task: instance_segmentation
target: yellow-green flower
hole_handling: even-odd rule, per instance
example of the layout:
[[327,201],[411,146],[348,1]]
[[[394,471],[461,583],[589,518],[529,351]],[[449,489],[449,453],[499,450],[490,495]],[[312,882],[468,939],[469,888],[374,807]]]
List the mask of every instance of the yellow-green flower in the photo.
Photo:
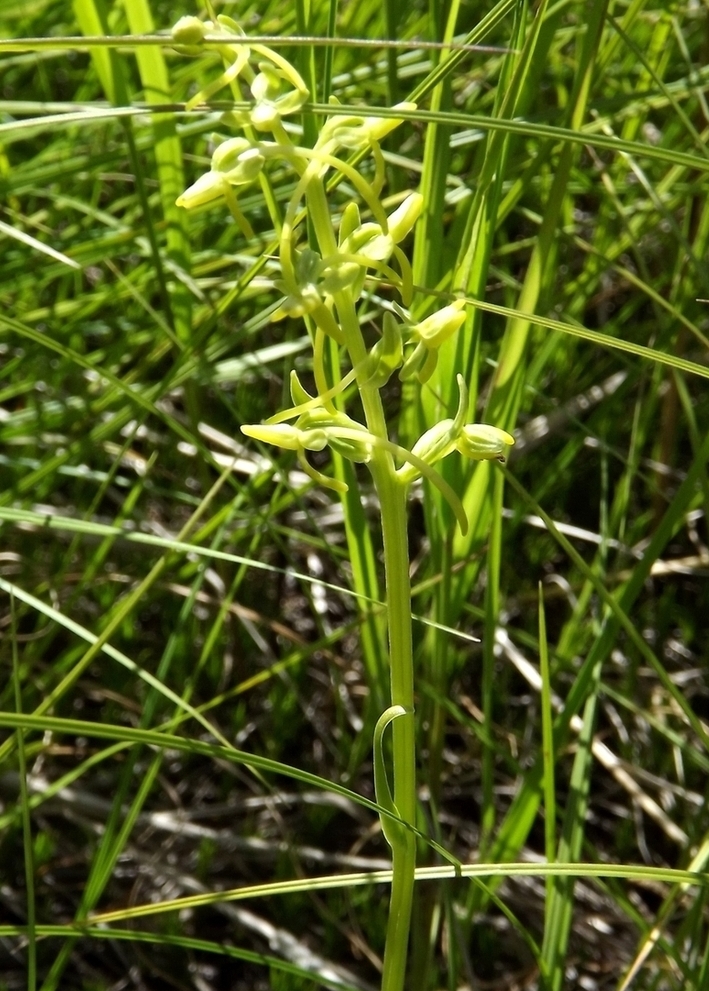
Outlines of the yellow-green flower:
[[469,424],[464,427],[455,442],[456,449],[467,458],[474,460],[496,460],[505,463],[507,448],[515,444],[515,439],[503,429],[487,424]]
[[259,149],[245,138],[237,137],[222,142],[213,153],[210,171],[204,174],[183,193],[176,201],[177,205],[189,209],[204,205],[224,195],[227,187],[245,185],[255,180],[263,167],[265,160]]

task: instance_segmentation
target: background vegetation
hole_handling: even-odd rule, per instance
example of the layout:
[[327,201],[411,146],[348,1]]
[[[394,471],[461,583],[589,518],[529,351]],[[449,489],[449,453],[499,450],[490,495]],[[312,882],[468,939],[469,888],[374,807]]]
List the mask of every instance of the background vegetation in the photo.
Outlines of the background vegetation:
[[[376,516],[364,471],[347,504],[312,486],[290,457],[243,442],[238,428],[283,406],[290,367],[308,377],[309,342],[303,323],[268,319],[278,301],[264,188],[252,187],[239,201],[256,234],[248,242],[220,206],[187,215],[174,198],[208,166],[208,140],[228,102],[185,113],[184,102],[221,71],[215,54],[189,58],[153,37],[198,8],[189,2],[0,2],[0,398],[0,622],[0,757],[0,989],[236,989],[376,986],[386,914],[386,888],[352,876],[387,869],[388,853],[371,800],[371,735],[386,694]],[[445,465],[445,476],[463,497],[474,526],[463,539],[434,493],[420,491],[410,508],[418,666],[420,828],[464,863],[490,864],[481,878],[421,882],[415,917],[410,988],[700,988],[709,972],[705,874],[709,854],[707,624],[707,312],[709,12],[705,2],[369,2],[242,0],[217,6],[254,35],[338,37],[336,46],[279,44],[310,84],[315,107],[292,123],[311,142],[330,92],[345,104],[383,108],[414,94],[420,107],[388,143],[390,204],[420,186],[427,208],[411,242],[419,314],[456,289],[479,301],[419,401],[393,383],[387,399],[393,437],[406,444],[455,406],[455,370],[464,370],[482,419],[517,432],[508,467]],[[543,877],[543,858],[589,865],[579,876]],[[81,36],[152,35],[152,43],[80,44]],[[284,203],[293,179],[273,171],[271,194]],[[388,294],[371,293],[373,339]],[[246,900],[225,900],[218,892],[265,884]],[[344,181],[332,195],[333,212],[355,195]],[[418,862],[433,867],[443,861],[422,841]],[[327,887],[313,878],[347,874]],[[396,38],[396,46],[354,44]]]

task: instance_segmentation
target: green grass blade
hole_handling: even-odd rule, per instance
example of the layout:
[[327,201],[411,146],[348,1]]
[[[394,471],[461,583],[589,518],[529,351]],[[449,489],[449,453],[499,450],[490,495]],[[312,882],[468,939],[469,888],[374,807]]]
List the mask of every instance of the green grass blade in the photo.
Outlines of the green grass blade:
[[[593,759],[591,751],[600,677],[600,665],[596,666],[593,683],[584,708],[583,727],[580,733],[569,786],[569,798],[566,805],[557,859],[561,861],[573,861],[580,857],[585,833],[585,826],[588,807]],[[545,928],[542,949],[543,967],[550,991],[560,991],[566,978],[567,952],[574,905],[574,877],[556,878],[545,908]]]
[[[35,882],[35,874],[29,794],[27,784],[27,771],[24,738],[20,728],[16,733],[19,777],[26,891],[27,931],[27,991],[35,991],[37,984],[37,948]],[[15,600],[11,594],[10,606],[11,614],[12,676],[14,687],[16,713],[22,715],[22,695],[20,679],[20,666],[18,657]]]

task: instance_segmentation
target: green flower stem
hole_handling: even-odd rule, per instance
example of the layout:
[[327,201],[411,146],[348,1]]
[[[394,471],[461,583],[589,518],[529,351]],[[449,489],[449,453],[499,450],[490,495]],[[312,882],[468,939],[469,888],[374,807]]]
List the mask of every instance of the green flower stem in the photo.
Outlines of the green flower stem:
[[[239,97],[238,75],[250,84],[257,103],[242,126],[253,157],[239,162],[240,171],[220,170],[221,157],[214,158],[206,186],[211,193],[217,180],[232,214],[246,236],[253,235],[232,188],[256,179],[255,167],[280,245],[281,287],[285,285],[286,303],[280,316],[298,310],[304,315],[313,339],[318,404],[304,421],[316,425],[301,432],[297,424],[278,427],[278,418],[260,428],[242,427],[249,436],[275,436],[276,442],[296,451],[303,469],[316,481],[340,491],[347,488],[343,481],[322,476],[307,460],[305,450],[320,450],[328,440],[335,451],[338,444],[356,460],[368,460],[380,504],[384,552],[390,665],[391,707],[382,715],[375,738],[375,782],[383,810],[396,811],[405,824],[416,824],[416,776],[413,665],[406,499],[408,481],[396,474],[397,447],[390,442],[378,385],[387,379],[373,373],[355,305],[368,268],[374,268],[400,287],[403,304],[409,305],[414,284],[409,261],[397,245],[414,223],[421,207],[421,197],[414,193],[388,218],[379,199],[384,177],[384,161],[378,142],[395,124],[355,118],[353,124],[341,124],[368,143],[376,166],[373,186],[350,163],[340,160],[334,152],[348,145],[347,135],[337,135],[337,126],[321,134],[322,146],[308,149],[294,147],[279,115],[296,111],[309,96],[302,78],[282,56],[260,44],[252,44],[250,51],[227,43],[218,48],[227,65],[220,78],[187,103],[188,109],[227,86]],[[403,991],[406,974],[417,844],[413,831],[382,816],[384,834],[392,849],[393,873],[382,982],[382,991]],[[343,252],[339,250],[322,175],[331,168],[348,178],[367,205],[376,223],[363,229],[364,238],[346,244],[360,213],[350,214],[341,233]],[[295,251],[295,230],[304,198],[310,230],[314,233],[320,253],[319,270],[328,270],[328,287],[325,301],[320,297],[316,272],[308,273],[309,256]],[[299,177],[284,217],[262,164],[273,156],[287,159]],[[357,381],[366,420],[366,431],[328,402],[354,377]],[[353,372],[329,387],[324,350],[326,338],[346,347]],[[203,39],[205,28],[197,18],[182,18],[174,32],[191,46]],[[381,737],[391,721],[393,775],[386,774]],[[218,36],[241,35],[240,29],[228,18],[209,26]],[[249,63],[250,53],[265,58],[276,68],[259,67],[266,76],[256,77]],[[202,198],[206,187],[199,186],[177,201],[185,207]],[[295,87],[293,94],[278,97],[278,76]],[[394,363],[383,371],[391,373],[402,356],[400,334],[397,351],[386,356]],[[401,269],[401,280],[385,261],[393,254]],[[262,143],[255,131],[270,130],[275,141]],[[416,454],[408,459],[425,474],[428,466]],[[355,283],[348,280],[355,264],[363,269]],[[296,411],[303,405],[300,386],[293,397]]]
[[[391,464],[391,456],[375,454],[371,468],[380,501],[384,551],[390,657],[391,703],[403,706],[407,713],[392,722],[393,746],[394,800],[400,816],[406,822],[414,824],[416,809],[415,737],[410,586],[406,502],[406,487],[393,477],[389,467],[385,472],[380,469],[379,457]],[[416,850],[415,835],[407,829],[392,847],[393,877],[386,939],[382,991],[402,991],[405,977],[413,891]]]
[[[401,705],[406,712],[392,723],[394,800],[400,816],[406,822],[415,824],[416,811],[415,735],[411,603],[406,498],[407,488],[396,476],[394,459],[389,451],[376,446],[369,466],[379,498],[383,537],[390,661],[391,705]],[[416,855],[415,835],[407,829],[392,846],[393,878],[386,938],[382,991],[401,991],[405,981]],[[363,367],[367,354],[352,295],[345,289],[333,296],[352,367]],[[310,217],[323,255],[335,254],[337,247],[323,183],[318,177],[309,184],[306,195]],[[386,421],[378,389],[360,382],[360,392],[368,430],[375,436],[387,439]]]

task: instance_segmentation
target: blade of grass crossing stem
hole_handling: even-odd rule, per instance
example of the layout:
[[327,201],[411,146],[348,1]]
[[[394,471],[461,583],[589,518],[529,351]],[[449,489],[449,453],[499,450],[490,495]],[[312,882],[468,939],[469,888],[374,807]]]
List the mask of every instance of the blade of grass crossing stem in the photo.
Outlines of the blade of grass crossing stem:
[[[36,910],[34,880],[35,876],[34,865],[34,856],[31,827],[29,793],[27,785],[27,772],[23,731],[19,728],[16,733],[23,842],[26,895],[27,934],[27,991],[35,991],[37,984]],[[22,712],[22,696],[17,641],[17,630],[15,600],[11,594],[10,604],[11,613],[12,677],[13,677],[16,711],[19,716]]]
[[[107,926],[115,922],[218,904],[225,901],[238,901],[297,893],[343,889],[391,883],[392,870],[370,870],[363,872],[309,877],[244,886],[234,889],[224,889],[147,903],[97,914],[92,917],[92,923]],[[689,884],[696,889],[706,887],[706,876],[691,874],[685,870],[641,865],[572,863],[559,863],[552,865],[523,862],[509,865],[483,864],[470,864],[417,869],[415,873],[416,880],[424,881],[469,879],[474,883],[498,873],[506,877],[544,877],[548,875],[590,878],[600,883],[606,878],[671,885]],[[0,936],[25,935],[21,926],[0,924]],[[37,925],[37,935],[43,935],[66,932],[70,927]],[[6,721],[6,714],[0,714],[0,719]],[[110,928],[103,931],[110,935]]]
[[[588,805],[593,759],[591,748],[600,679],[601,663],[594,667],[591,691],[584,706],[583,723],[574,760],[557,859],[563,862],[575,862],[581,856]],[[564,983],[568,942],[572,922],[575,879],[572,875],[554,879],[551,895],[547,900],[545,916],[545,929],[542,947],[542,960],[549,991],[560,991]]]
[[279,774],[309,786],[339,795],[379,816],[386,815],[429,845],[447,862],[455,877],[461,877],[463,866],[458,859],[416,827],[374,802],[338,783],[280,761],[239,750],[230,745],[212,744],[159,730],[152,730],[43,715],[17,713],[0,710],[0,726],[26,732],[51,732],[92,738],[109,739],[131,744],[143,744],[147,746],[204,756],[217,761],[224,761],[269,773]]

